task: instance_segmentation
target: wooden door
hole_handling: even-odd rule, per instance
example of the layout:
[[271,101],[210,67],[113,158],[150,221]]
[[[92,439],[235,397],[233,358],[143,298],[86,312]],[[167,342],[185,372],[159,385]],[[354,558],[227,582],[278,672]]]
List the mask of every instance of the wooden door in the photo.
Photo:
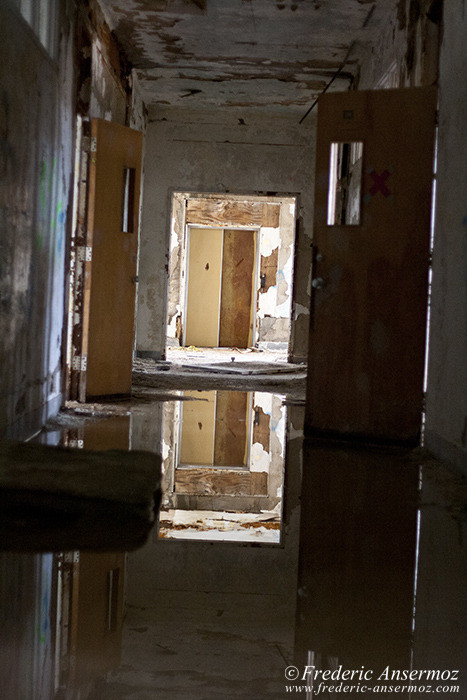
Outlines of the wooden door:
[[92,684],[111,670],[118,668],[121,660],[121,651],[124,605],[125,554],[121,552],[80,552],[75,566],[72,593],[70,629],[70,673],[67,685],[72,690],[87,691]]
[[185,345],[203,347],[217,347],[219,339],[219,313],[221,282],[223,235],[222,229],[189,228],[188,270],[185,333]]
[[[202,401],[197,400],[185,401],[183,405],[183,415],[180,445],[180,465],[215,466],[223,466],[246,467],[249,435],[248,426],[249,406],[247,393],[235,391],[204,392]],[[193,399],[199,399],[198,393],[185,391],[184,395]]]
[[82,367],[85,375],[80,387],[80,400],[101,396],[130,395],[134,333],[135,297],[136,284],[142,133],[123,126],[95,118],[92,122],[91,151],[88,192],[87,235],[85,289],[82,356],[88,359]]
[[255,262],[255,231],[249,230],[225,230],[224,235],[220,321],[219,346],[245,348],[251,346],[253,321],[252,315],[253,281]]
[[188,271],[185,345],[204,347],[248,347],[251,343],[253,322],[252,311],[254,267],[255,269],[256,232],[251,230],[228,230],[191,227],[189,237]]
[[[323,433],[414,443],[418,441],[422,409],[431,201],[436,95],[435,88],[408,89],[324,94],[319,101],[314,230],[313,286],[311,307],[306,426],[308,435]],[[330,171],[339,165],[338,190],[333,200],[328,191]],[[332,143],[352,144],[337,151]],[[354,172],[360,157],[361,175]],[[342,167],[346,157],[348,168]],[[358,194],[359,177],[362,190]]]

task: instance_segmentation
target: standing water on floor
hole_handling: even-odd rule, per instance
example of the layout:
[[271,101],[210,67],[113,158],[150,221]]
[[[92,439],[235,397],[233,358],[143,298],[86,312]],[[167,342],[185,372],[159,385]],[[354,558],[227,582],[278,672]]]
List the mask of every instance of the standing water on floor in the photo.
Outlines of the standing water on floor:
[[[148,451],[161,455],[162,502],[158,518],[143,547],[125,554],[126,531],[119,551],[65,551],[54,555],[49,578],[57,581],[44,598],[51,611],[49,635],[41,648],[47,664],[44,671],[52,694],[79,689],[82,698],[121,698],[122,689],[135,699],[144,687],[150,697],[203,698],[207,692],[221,698],[253,689],[255,696],[279,697],[284,663],[292,661],[298,546],[297,492],[287,499],[288,514],[283,512],[286,435],[293,438],[287,449],[293,484],[298,485],[299,431],[291,425],[302,426],[302,408],[285,406],[285,395],[264,392],[168,390],[135,387],[131,401],[84,404],[72,403],[49,424],[39,439],[43,442],[86,450]],[[15,581],[26,591],[14,570],[15,557],[7,564]],[[31,565],[45,555],[19,555],[18,562],[31,559]],[[12,688],[22,684],[18,678],[8,677]],[[17,625],[15,612],[10,618],[13,631]]]
[[156,537],[163,539],[189,539],[279,544],[281,540],[282,509],[287,411],[283,395],[257,391],[206,391],[192,390],[160,394],[145,391],[128,403],[73,406],[73,415],[63,416],[64,428],[55,434],[55,441],[68,446],[96,450],[115,449],[151,451],[161,454],[162,500]]

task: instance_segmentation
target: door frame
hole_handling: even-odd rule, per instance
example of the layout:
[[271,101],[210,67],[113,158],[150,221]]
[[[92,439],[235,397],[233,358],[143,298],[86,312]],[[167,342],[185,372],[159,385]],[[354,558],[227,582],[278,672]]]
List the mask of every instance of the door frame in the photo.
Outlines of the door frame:
[[[257,268],[255,272],[258,288],[260,271],[262,231],[270,225],[258,213],[258,208],[277,204],[280,208],[279,226],[280,234],[279,252],[290,247],[291,253],[291,264],[286,276],[288,286],[286,294],[289,302],[288,316],[279,316],[287,321],[287,340],[265,342],[282,342],[287,344],[285,351],[289,362],[304,361],[304,356],[297,357],[294,350],[295,338],[296,278],[296,253],[298,249],[299,231],[301,227],[301,194],[297,192],[281,191],[270,194],[261,191],[251,192],[239,191],[231,193],[169,188],[170,207],[167,222],[166,275],[164,321],[164,346],[161,352],[137,351],[138,356],[165,359],[170,348],[181,346],[185,343],[185,319],[183,315],[186,305],[186,263],[188,227],[258,230],[257,239]],[[189,207],[199,200],[210,201],[213,207],[219,207],[217,216],[213,219],[199,220],[191,223],[192,217],[188,211]],[[236,210],[243,205],[251,206],[255,213],[247,225],[236,224],[233,220],[235,214],[223,216],[222,206],[228,203]],[[254,329],[252,346],[262,341],[263,332],[258,324],[260,318],[257,307],[255,311]],[[290,206],[290,222],[287,211]]]

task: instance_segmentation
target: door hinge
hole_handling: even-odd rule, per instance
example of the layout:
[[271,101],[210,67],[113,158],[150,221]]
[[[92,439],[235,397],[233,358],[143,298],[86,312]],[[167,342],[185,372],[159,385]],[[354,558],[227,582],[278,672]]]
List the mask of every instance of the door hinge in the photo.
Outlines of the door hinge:
[[78,262],[88,262],[92,261],[92,247],[90,246],[78,246],[77,249],[77,256]]
[[87,370],[87,356],[86,356],[77,355],[73,357],[72,362],[72,369],[76,371],[81,371],[83,372]]
[[95,137],[83,136],[82,139],[81,143],[82,151],[86,153],[95,152],[97,151],[97,137]]
[[64,563],[79,563],[79,551],[68,551],[70,552],[65,552],[63,558]]

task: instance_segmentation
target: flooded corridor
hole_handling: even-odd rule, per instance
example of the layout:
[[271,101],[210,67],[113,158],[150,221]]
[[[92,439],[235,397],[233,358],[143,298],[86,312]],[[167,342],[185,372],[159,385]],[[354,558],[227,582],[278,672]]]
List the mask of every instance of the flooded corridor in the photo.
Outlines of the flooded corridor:
[[[238,380],[228,373],[209,372],[213,358],[203,369],[208,385],[214,376],[221,389],[175,389],[177,383],[185,385],[188,365],[163,369],[153,363],[151,377],[162,375],[167,388],[142,386],[137,363],[132,400],[89,404],[70,403],[35,439],[39,442],[87,451],[119,450],[160,455],[161,507],[144,546],[131,552],[120,551],[98,552],[73,550],[46,554],[8,554],[3,557],[2,598],[4,641],[3,664],[20,647],[27,674],[9,674],[10,696],[44,683],[40,697],[48,697],[51,668],[56,697],[129,698],[286,698],[287,668],[305,668],[311,657],[318,668],[408,668],[422,661],[432,641],[429,620],[435,613],[437,629],[450,623],[460,594],[458,562],[462,540],[450,536],[462,528],[458,481],[437,463],[423,461],[422,453],[320,440],[303,440],[303,369],[297,368],[265,374],[266,382],[274,380],[277,393],[271,393],[261,385],[268,364],[258,364],[258,375],[246,364]],[[256,383],[257,390],[235,391],[231,383]],[[433,533],[450,545],[433,549]],[[191,370],[190,381],[204,382]],[[438,607],[433,610],[434,580]],[[107,535],[100,531],[100,549]]]

